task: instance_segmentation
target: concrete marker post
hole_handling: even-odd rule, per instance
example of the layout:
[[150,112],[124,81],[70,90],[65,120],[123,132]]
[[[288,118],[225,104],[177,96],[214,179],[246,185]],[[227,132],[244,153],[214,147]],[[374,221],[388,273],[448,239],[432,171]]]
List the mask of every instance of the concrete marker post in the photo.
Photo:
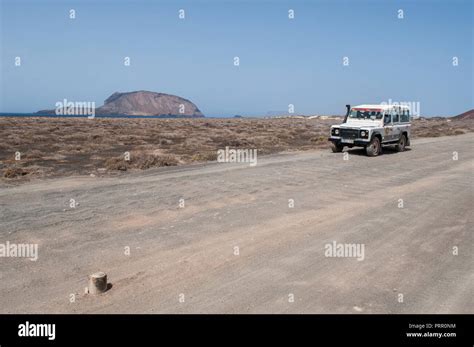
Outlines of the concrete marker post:
[[107,275],[103,272],[97,272],[89,276],[88,293],[94,295],[100,294],[106,291],[107,289]]

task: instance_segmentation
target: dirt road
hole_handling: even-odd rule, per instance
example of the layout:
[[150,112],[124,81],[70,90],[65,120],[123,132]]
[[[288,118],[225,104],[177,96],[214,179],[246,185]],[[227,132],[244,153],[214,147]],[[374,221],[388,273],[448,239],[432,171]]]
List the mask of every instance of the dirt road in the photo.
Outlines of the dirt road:
[[[0,243],[38,243],[39,258],[36,262],[23,258],[0,258],[0,313],[181,313],[474,313],[473,192],[474,134],[415,140],[410,151],[399,153],[388,151],[378,158],[368,158],[359,150],[351,150],[347,161],[343,155],[320,151],[287,154],[259,158],[255,168],[245,164],[210,164],[154,170],[112,178],[89,177],[53,179],[0,189]],[[83,295],[88,273],[106,271],[113,287],[99,298]],[[327,249],[334,242],[338,245],[357,245],[363,248],[363,256],[328,257]],[[78,204],[71,209],[71,198]],[[452,160],[456,150],[459,160]]]

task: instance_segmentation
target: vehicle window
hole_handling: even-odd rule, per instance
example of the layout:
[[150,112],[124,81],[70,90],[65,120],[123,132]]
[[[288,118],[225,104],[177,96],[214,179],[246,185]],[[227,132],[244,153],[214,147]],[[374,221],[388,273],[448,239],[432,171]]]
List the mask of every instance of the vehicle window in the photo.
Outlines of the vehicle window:
[[382,115],[380,111],[377,111],[352,109],[349,115],[349,118],[362,119],[371,119],[371,117],[375,117],[375,119],[381,119],[382,117]]
[[409,122],[410,120],[409,110],[407,109],[403,109],[401,116],[401,122]]
[[391,115],[389,114],[385,114],[384,117],[384,124],[388,124],[391,123]]
[[397,108],[396,107],[393,111],[393,115],[392,120],[393,118],[393,123],[398,123],[399,121],[399,109]]

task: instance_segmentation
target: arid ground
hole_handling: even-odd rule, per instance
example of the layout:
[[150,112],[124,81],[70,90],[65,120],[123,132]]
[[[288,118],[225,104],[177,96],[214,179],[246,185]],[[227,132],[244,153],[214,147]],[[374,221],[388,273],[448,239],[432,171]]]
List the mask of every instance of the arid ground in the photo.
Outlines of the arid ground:
[[[0,117],[0,183],[5,184],[17,184],[36,178],[78,175],[93,175],[100,176],[117,174],[124,171],[147,169],[151,167],[181,165],[193,162],[211,161],[216,160],[218,149],[223,149],[227,146],[234,148],[257,149],[259,156],[275,153],[323,148],[330,148],[327,139],[330,125],[340,123],[342,119],[301,119],[297,118],[265,119],[120,119],[42,118],[30,118]],[[433,137],[462,134],[474,131],[474,120],[438,119],[416,119],[412,124],[413,137]],[[125,161],[124,152],[130,152],[130,161]],[[14,157],[18,151],[20,156]]]
[[[349,155],[322,150],[268,155],[258,159],[258,165],[223,163],[211,163],[152,169],[111,177],[63,177],[31,181],[20,185],[0,187],[0,244],[38,244],[38,261],[14,257],[0,258],[0,313],[470,313],[474,312],[473,229],[473,189],[474,137],[473,133],[465,135],[414,139],[410,150],[400,153],[387,149],[383,156],[369,159],[361,149],[348,150]],[[97,271],[105,271],[112,287],[101,296],[84,295],[88,275]],[[365,246],[363,257],[329,257],[325,247],[334,243]],[[273,124],[262,121],[240,121],[236,124]],[[166,124],[187,124],[183,122],[162,122]],[[70,198],[76,201],[75,207],[70,207]]]

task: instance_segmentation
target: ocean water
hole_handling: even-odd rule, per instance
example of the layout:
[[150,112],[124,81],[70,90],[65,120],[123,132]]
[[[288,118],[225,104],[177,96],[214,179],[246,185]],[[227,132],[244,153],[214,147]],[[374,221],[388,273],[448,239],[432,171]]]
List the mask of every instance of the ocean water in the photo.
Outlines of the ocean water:
[[[88,118],[88,116],[82,115],[54,115],[46,114],[24,113],[0,113],[0,117],[34,117],[57,118]],[[201,117],[187,117],[179,115],[173,116],[175,115],[163,116],[143,116],[121,115],[95,115],[94,118],[141,118],[152,119],[154,118],[159,119],[182,118],[203,118]],[[204,117],[207,118],[220,118],[220,117]],[[226,119],[228,117],[221,117]]]

